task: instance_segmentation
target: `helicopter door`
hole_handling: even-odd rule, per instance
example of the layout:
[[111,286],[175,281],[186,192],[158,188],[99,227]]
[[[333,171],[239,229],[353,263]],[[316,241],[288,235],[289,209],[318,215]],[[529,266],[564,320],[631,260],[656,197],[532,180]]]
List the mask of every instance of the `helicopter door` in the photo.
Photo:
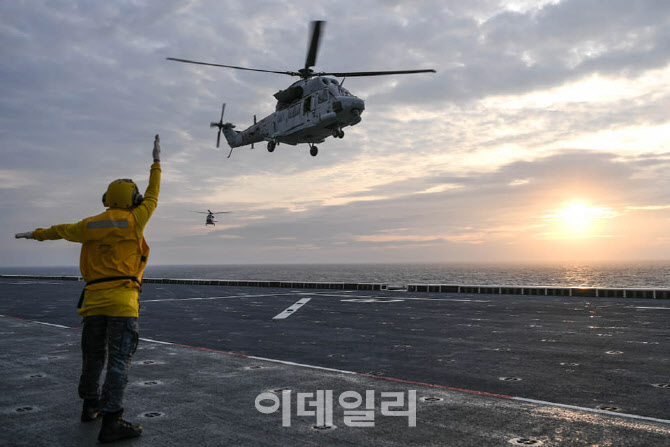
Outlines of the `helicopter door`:
[[317,107],[318,95],[314,94],[304,98],[303,105],[303,113],[305,116],[307,122],[311,121],[312,118],[316,118],[316,111]]
[[289,130],[301,123],[300,110],[300,103],[296,103],[287,109],[286,128]]

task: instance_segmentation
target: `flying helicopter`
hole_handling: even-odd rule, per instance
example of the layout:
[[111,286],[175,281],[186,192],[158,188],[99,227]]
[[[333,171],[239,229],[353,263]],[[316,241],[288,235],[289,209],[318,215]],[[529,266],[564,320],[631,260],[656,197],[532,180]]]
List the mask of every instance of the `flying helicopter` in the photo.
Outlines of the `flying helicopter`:
[[193,211],[194,213],[205,214],[207,215],[206,218],[205,226],[211,225],[215,226],[215,223],[214,216],[218,214],[222,214],[231,213],[231,211],[217,212],[212,212],[212,211],[208,209],[207,212],[197,211]]
[[234,148],[249,145],[253,148],[255,143],[267,141],[267,150],[272,153],[280,143],[292,145],[309,144],[311,156],[316,156],[318,152],[316,144],[324,142],[327,137],[344,138],[344,127],[357,125],[361,120],[361,115],[365,109],[364,101],[350,93],[338,80],[327,76],[349,77],[373,76],[435,72],[434,69],[358,72],[315,72],[311,67],[315,66],[321,33],[325,21],[313,21],[311,27],[311,36],[304,67],[296,71],[277,71],[201,62],[169,57],[168,60],[194,64],[296,76],[301,78],[285,89],[273,94],[277,102],[275,112],[258,121],[254,115],[254,124],[242,131],[234,131],[235,125],[223,122],[226,104],[223,103],[220,120],[210,123],[210,127],[218,127],[217,146],[218,149],[222,132],[231,148],[229,158]]

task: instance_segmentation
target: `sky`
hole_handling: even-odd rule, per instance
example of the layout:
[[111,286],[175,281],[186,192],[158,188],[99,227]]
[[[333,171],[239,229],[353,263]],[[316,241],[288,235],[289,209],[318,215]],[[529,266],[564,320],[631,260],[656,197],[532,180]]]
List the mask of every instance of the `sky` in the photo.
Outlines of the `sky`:
[[[15,240],[13,234],[76,221],[103,211],[101,197],[112,179],[133,178],[143,192],[147,185],[154,134],[161,134],[162,184],[158,207],[144,234],[151,248],[150,264],[225,264],[407,262],[538,262],[670,260],[670,3],[665,0],[454,0],[262,1],[182,0],[64,1],[0,1],[0,228],[0,266],[57,266],[78,264],[80,244],[62,241]],[[344,85],[367,105],[359,125],[345,129],[344,139],[328,138],[312,158],[307,145],[281,145],[271,154],[260,144],[236,149],[228,159],[228,146],[215,147],[216,133],[208,124],[219,119],[222,102],[227,103],[225,120],[242,129],[275,110],[273,94],[295,81],[289,76],[183,64],[165,60],[172,57],[271,70],[294,71],[304,66],[311,20],[326,20],[315,71],[354,71],[436,69],[436,73],[346,79]],[[217,226],[205,226],[205,216],[194,211],[233,211],[219,216]]]

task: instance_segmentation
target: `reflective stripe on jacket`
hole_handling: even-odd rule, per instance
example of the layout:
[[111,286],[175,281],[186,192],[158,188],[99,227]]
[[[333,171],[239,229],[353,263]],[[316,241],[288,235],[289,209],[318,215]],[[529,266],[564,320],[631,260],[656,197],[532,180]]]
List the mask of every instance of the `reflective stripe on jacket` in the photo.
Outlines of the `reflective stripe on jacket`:
[[[80,261],[80,268],[84,279],[87,283],[104,278],[124,276],[136,277],[141,282],[149,253],[149,248],[143,236],[138,235],[135,218],[131,210],[112,208],[98,215],[84,219],[83,224],[82,247]],[[122,286],[139,289],[140,285],[132,280],[126,279],[97,283],[86,286],[86,290],[97,290],[114,288]]]

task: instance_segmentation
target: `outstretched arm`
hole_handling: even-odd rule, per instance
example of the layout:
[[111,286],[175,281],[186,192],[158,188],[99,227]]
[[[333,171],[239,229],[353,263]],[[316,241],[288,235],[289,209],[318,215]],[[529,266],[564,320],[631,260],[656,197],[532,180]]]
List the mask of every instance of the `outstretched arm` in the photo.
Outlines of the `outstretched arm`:
[[72,224],[67,224],[55,225],[47,229],[39,228],[31,232],[19,233],[15,234],[15,238],[35,239],[40,241],[47,240],[65,239],[74,242],[81,242],[83,237],[83,221]]
[[154,162],[151,166],[149,184],[145,192],[142,204],[132,210],[135,217],[138,231],[141,235],[156,207],[160,190],[161,172],[160,159],[161,151],[159,134],[155,138],[152,154]]

